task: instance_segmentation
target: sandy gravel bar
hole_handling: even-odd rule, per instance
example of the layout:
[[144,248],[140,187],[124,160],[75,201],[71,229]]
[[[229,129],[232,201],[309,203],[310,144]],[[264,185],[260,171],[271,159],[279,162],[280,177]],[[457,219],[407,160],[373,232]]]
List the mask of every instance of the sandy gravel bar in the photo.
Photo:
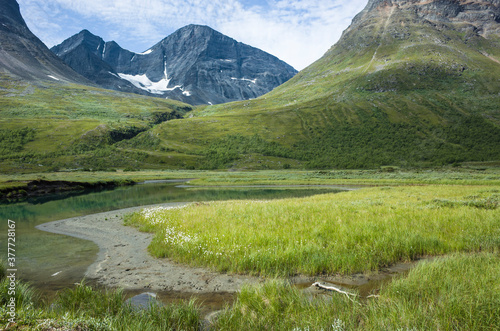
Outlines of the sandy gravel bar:
[[[123,225],[123,215],[153,206],[141,206],[77,217],[42,224],[36,227],[44,231],[71,236],[92,241],[98,245],[100,250],[94,263],[88,267],[85,277],[96,280],[100,284],[110,287],[119,287],[127,290],[138,289],[150,289],[156,291],[177,291],[197,293],[216,292],[237,292],[244,283],[252,283],[259,282],[259,279],[247,276],[221,274],[202,268],[187,267],[168,260],[154,258],[148,253],[147,248],[152,239],[153,234],[140,232],[134,228]],[[187,203],[167,203],[154,206],[172,207],[182,205]]]

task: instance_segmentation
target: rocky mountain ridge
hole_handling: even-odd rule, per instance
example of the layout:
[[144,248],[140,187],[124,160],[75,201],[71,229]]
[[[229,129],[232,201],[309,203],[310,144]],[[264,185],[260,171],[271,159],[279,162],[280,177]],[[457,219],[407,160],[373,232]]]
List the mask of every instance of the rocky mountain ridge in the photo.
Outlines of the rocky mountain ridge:
[[0,72],[23,79],[27,81],[37,81],[68,82],[92,85],[90,81],[79,75],[66,65],[56,56],[30,31],[21,15],[18,3],[14,0],[0,0]]
[[193,104],[214,104],[255,98],[270,91],[277,86],[285,82],[296,74],[296,70],[277,58],[258,49],[236,41],[206,26],[190,25],[178,30],[143,53],[136,53],[123,49],[115,41],[107,42],[85,30],[52,48],[53,52],[63,59],[72,68],[89,79],[106,88],[174,99]]

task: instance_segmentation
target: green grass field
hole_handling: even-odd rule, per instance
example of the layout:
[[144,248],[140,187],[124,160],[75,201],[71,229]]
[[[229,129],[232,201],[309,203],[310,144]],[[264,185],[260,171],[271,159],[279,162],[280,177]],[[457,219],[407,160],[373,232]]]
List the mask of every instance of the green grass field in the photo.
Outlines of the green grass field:
[[271,277],[283,277],[301,274],[312,276],[317,275],[347,274],[370,271],[402,261],[409,261],[426,255],[440,255],[458,252],[494,251],[500,247],[500,186],[439,186],[424,186],[381,187],[295,199],[286,199],[274,201],[234,201],[193,204],[186,207],[168,210],[161,208],[147,209],[128,218],[126,224],[135,225],[141,230],[156,233],[149,249],[154,256],[169,258],[185,264],[206,266],[222,272],[255,274]]

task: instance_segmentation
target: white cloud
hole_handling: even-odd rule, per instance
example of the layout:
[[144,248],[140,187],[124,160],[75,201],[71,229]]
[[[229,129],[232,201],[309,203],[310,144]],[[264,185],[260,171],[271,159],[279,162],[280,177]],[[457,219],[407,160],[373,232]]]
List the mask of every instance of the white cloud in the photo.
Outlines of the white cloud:
[[271,53],[298,69],[302,69],[322,56],[338,39],[353,18],[366,4],[367,0],[270,0],[266,1],[228,0],[188,0],[184,1],[160,0],[19,0],[23,15],[29,26],[49,47],[54,45],[85,28],[107,40],[114,40],[122,46],[136,52],[144,51],[177,29],[189,24],[202,24],[207,25],[237,40]]

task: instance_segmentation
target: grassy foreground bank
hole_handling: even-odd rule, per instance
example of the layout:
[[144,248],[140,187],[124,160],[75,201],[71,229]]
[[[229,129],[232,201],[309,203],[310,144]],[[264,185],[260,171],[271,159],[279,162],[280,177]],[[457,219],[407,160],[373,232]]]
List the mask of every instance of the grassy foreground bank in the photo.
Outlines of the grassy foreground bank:
[[[215,330],[422,330],[500,330],[500,312],[498,308],[500,300],[500,254],[483,252],[474,254],[456,254],[420,263],[406,276],[401,276],[381,289],[378,297],[367,299],[356,297],[349,298],[337,292],[313,297],[282,281],[269,281],[262,285],[243,288],[234,304],[226,307],[209,326]],[[157,306],[148,311],[139,311],[132,309],[124,303],[121,291],[100,292],[83,285],[61,292],[53,305],[37,300],[36,293],[24,284],[16,284],[17,296],[16,324],[9,324],[8,291],[8,282],[5,277],[0,284],[0,326],[7,330],[198,330],[208,323],[202,321],[199,306],[194,302],[162,307]]]
[[158,208],[145,209],[128,217],[126,224],[135,225],[142,231],[154,232],[155,236],[149,248],[153,256],[169,258],[182,263],[205,266],[222,272],[243,273],[282,277],[299,274],[312,275],[361,272],[374,270],[402,261],[413,260],[421,256],[465,252],[494,251],[500,249],[500,186],[443,186],[422,186],[378,187],[346,192],[301,198],[266,201],[229,201],[191,204],[185,207],[172,209]]

